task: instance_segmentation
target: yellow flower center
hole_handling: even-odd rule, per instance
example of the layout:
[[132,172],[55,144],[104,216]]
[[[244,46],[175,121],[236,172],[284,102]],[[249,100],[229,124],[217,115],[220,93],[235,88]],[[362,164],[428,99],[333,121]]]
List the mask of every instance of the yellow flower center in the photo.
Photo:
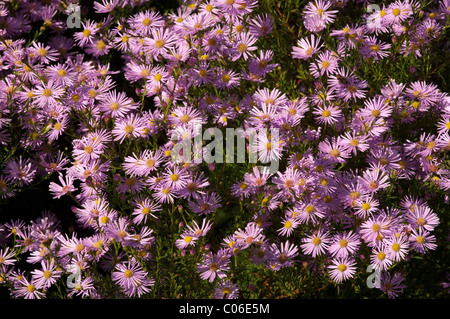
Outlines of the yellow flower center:
[[348,92],[352,93],[356,93],[357,92],[357,88],[353,85],[350,85],[348,88]]
[[310,204],[308,204],[305,209],[306,213],[310,214],[314,212],[315,210],[314,206],[313,206]]
[[323,69],[324,67],[325,69],[329,67],[331,64],[329,61],[323,61],[321,64]]
[[421,217],[416,220],[416,221],[419,226],[424,226],[426,224],[426,220],[422,217]]
[[105,45],[104,41],[100,40],[96,42],[96,48],[100,51],[104,50],[106,47],[106,43]]
[[417,236],[416,241],[416,242],[420,244],[424,244],[425,242],[425,238],[422,236]]
[[105,225],[110,221],[108,220],[110,220],[108,216],[103,216],[100,218],[100,222]]
[[116,102],[114,102],[110,105],[110,109],[113,111],[117,111],[120,107],[120,104]]
[[381,227],[379,224],[374,224],[372,227],[372,231],[376,232],[380,231]]
[[209,267],[210,270],[214,272],[216,272],[219,268],[219,267],[217,263],[211,263]]
[[231,78],[228,74],[224,74],[221,79],[223,80],[221,81],[226,83],[230,81],[231,79]]
[[338,270],[341,272],[344,272],[347,268],[347,266],[343,264],[341,264],[338,266]]
[[128,134],[132,133],[134,131],[134,127],[132,125],[128,124],[127,124],[124,129],[124,131]]
[[67,75],[67,72],[63,69],[59,69],[58,72],[57,72],[60,77],[63,77]]
[[155,47],[159,49],[160,48],[161,48],[165,45],[165,41],[161,39],[157,40],[155,42]]
[[338,149],[335,149],[331,150],[329,154],[334,157],[338,157],[340,155],[340,151]]
[[347,247],[348,243],[349,242],[345,239],[341,239],[339,243],[340,247],[345,248],[343,247]]
[[240,44],[239,44],[237,48],[238,52],[242,53],[246,51],[247,49],[247,45],[243,43],[242,43]]
[[47,88],[45,89],[44,89],[42,94],[44,95],[42,96],[49,97],[52,95],[52,90],[48,88]]
[[155,75],[154,78],[155,81],[160,81],[162,79],[162,75],[158,73],[158,74]]
[[41,48],[37,50],[38,55],[42,56],[46,56],[47,52],[48,51],[44,48]]
[[145,18],[144,20],[143,18],[142,24],[147,27],[148,26],[152,23],[151,19],[147,18]]

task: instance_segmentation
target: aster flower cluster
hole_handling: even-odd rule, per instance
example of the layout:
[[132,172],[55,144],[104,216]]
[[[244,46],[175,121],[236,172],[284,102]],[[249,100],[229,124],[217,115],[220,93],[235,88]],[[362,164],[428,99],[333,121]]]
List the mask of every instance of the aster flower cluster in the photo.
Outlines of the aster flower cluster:
[[[428,80],[400,81],[392,78],[374,88],[365,76],[371,63],[388,64],[396,49],[401,57],[422,57],[442,33],[450,15],[448,1],[440,1],[438,6],[424,11],[418,1],[396,1],[362,17],[364,23],[337,27],[339,12],[352,4],[361,6],[363,1],[309,1],[303,9],[304,34],[291,49],[292,64],[306,66],[311,78],[310,92],[285,92],[273,83],[273,74],[281,69],[274,52],[261,44],[273,34],[274,18],[260,11],[256,0],[216,0],[188,2],[168,14],[144,8],[146,1],[104,1],[90,8],[104,20],[84,19],[71,37],[65,36],[67,12],[57,5],[21,1],[17,9],[6,2],[0,5],[0,19],[6,27],[0,31],[0,143],[3,147],[0,177],[0,198],[5,201],[22,193],[22,189],[47,182],[47,191],[55,201],[68,197],[73,203],[72,213],[80,231],[66,231],[54,213],[46,210],[35,220],[0,220],[0,285],[7,286],[13,298],[44,298],[52,293],[68,298],[125,298],[160,297],[164,286],[176,287],[194,281],[212,298],[239,298],[239,273],[254,265],[263,273],[277,273],[302,265],[313,274],[338,285],[365,272],[367,265],[382,273],[378,288],[393,298],[405,288],[403,275],[396,270],[413,255],[424,255],[437,248],[434,232],[441,219],[426,197],[405,193],[399,184],[422,183],[437,193],[449,195],[450,177],[446,153],[450,147],[450,96]],[[257,142],[246,147],[247,153],[257,152],[258,165],[207,162],[211,153],[205,140],[190,158],[177,146],[204,133],[200,128],[248,128],[258,132]],[[39,32],[51,35],[47,41],[38,36],[26,41],[33,24],[43,24]],[[124,63],[119,69],[104,60],[116,52]],[[184,267],[189,278],[180,282],[171,272]],[[273,129],[279,131],[277,146],[265,133]],[[279,171],[272,173],[264,163],[279,161]],[[124,9],[137,9],[125,18],[117,13]],[[402,194],[397,202],[389,199],[393,191]],[[182,286],[177,297],[190,295]],[[119,77],[130,87],[120,86]],[[430,129],[419,128],[425,122]]]

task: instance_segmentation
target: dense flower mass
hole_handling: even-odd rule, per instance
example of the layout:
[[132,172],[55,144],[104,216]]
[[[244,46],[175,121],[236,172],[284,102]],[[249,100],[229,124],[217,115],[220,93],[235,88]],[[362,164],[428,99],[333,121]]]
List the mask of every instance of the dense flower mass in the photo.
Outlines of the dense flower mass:
[[[437,229],[448,231],[450,176],[450,97],[432,77],[431,52],[438,42],[449,47],[450,1],[440,0],[426,7],[416,0],[396,0],[370,12],[364,10],[369,1],[303,1],[296,32],[268,8],[266,0],[190,0],[167,12],[150,9],[148,1],[95,1],[88,10],[80,9],[78,25],[68,27],[76,2],[0,1],[0,200],[5,203],[0,212],[0,284],[13,298],[150,298],[201,297],[214,298],[275,297],[277,284],[292,297],[320,288],[314,285],[343,286],[352,280],[359,290],[366,286],[367,266],[379,272],[377,295],[395,298],[407,288],[407,266],[412,258],[424,259],[446,242],[438,238]],[[71,205],[64,214],[46,209],[36,218],[16,218],[7,202],[38,186],[56,202],[66,199]],[[286,52],[276,32],[287,27],[291,43]],[[219,132],[234,146],[220,152]],[[69,230],[60,218],[65,214],[76,221]],[[243,142],[245,160],[232,160]],[[181,146],[194,140],[192,153]],[[409,64],[423,60],[420,72]],[[267,165],[277,162],[275,173]],[[350,11],[355,20],[343,19]]]

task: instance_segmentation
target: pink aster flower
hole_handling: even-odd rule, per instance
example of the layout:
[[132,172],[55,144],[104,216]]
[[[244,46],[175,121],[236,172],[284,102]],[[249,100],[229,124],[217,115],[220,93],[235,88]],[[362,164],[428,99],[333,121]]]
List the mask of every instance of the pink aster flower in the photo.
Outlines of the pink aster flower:
[[197,270],[200,274],[201,279],[206,280],[213,282],[216,277],[220,279],[227,277],[226,273],[230,268],[228,265],[231,257],[228,251],[224,249],[220,249],[216,254],[209,252],[205,254],[201,262],[197,264]]
[[316,232],[313,232],[313,234],[309,235],[302,239],[303,244],[300,245],[305,255],[310,255],[315,258],[315,257],[326,253],[330,242],[329,233],[320,229]]
[[233,233],[236,237],[236,241],[241,249],[245,249],[249,247],[253,244],[256,243],[261,242],[263,241],[265,237],[263,233],[262,234],[263,229],[259,227],[256,223],[252,222],[251,222],[246,225],[245,230],[239,229]]
[[161,185],[159,185],[155,187],[153,196],[158,203],[173,203],[175,198],[179,197],[178,196],[177,192],[169,186]]
[[54,259],[51,259],[51,261],[45,260],[41,261],[42,270],[36,269],[32,271],[32,284],[38,289],[50,288],[60,277],[62,273],[62,270],[57,270],[57,266]]
[[430,233],[430,232],[423,229],[424,228],[420,228],[417,230],[413,229],[410,234],[409,239],[411,249],[412,249],[420,253],[426,253],[430,250],[432,250],[436,249],[437,245],[435,244],[436,240],[435,236],[431,234]]
[[96,38],[96,40],[91,43],[87,43],[85,51],[87,52],[85,53],[91,54],[95,57],[97,57],[105,55],[109,53],[109,52],[112,48],[112,44],[108,42],[105,38],[101,37],[103,38]]
[[371,36],[373,37],[366,37],[364,40],[364,45],[360,47],[360,51],[362,56],[365,58],[372,58],[375,60],[379,60],[384,58],[388,56],[390,52],[389,51],[391,44],[387,43],[384,43],[378,40],[376,36]]
[[116,89],[111,91],[107,92],[107,94],[100,99],[99,107],[102,112],[106,115],[110,116],[113,118],[119,117],[123,117],[132,111],[136,110],[138,106],[131,98],[127,97],[124,92],[116,92]]
[[318,124],[324,124],[331,125],[335,123],[339,122],[343,120],[343,115],[341,110],[338,106],[331,104],[327,105],[319,105],[314,109],[313,114],[316,115],[316,120]]
[[52,181],[49,185],[49,190],[52,194],[54,199],[59,198],[65,195],[70,192],[76,191],[77,189],[73,184],[74,180],[72,176],[68,175],[66,175],[64,179],[61,173],[59,176],[60,185]]
[[334,73],[338,67],[338,63],[339,59],[336,53],[329,50],[319,53],[317,57],[310,65],[310,69],[311,73],[315,78],[319,78],[319,77],[324,75],[328,76]]
[[307,16],[316,16],[322,20],[323,20],[325,24],[329,24],[333,22],[336,18],[337,10],[329,10],[333,3],[332,1],[314,0],[314,3],[313,1],[309,1],[305,7],[304,10],[304,14]]
[[177,38],[171,29],[157,28],[153,28],[155,29],[151,29],[151,37],[145,38],[144,43],[144,47],[147,51],[148,54],[152,55],[154,59],[157,59],[160,54],[164,56],[170,53],[169,49],[174,47],[177,40]]
[[219,69],[216,76],[216,81],[215,79],[214,85],[218,88],[223,90],[224,89],[228,90],[233,88],[239,85],[241,77],[236,71],[221,69]]
[[214,288],[214,292],[213,297],[215,299],[235,299],[239,298],[239,287],[228,279],[224,279],[219,282],[218,283],[216,288]]
[[34,178],[36,173],[36,169],[29,159],[23,160],[21,155],[18,159],[10,158],[6,164],[5,171],[5,175],[7,179],[17,182],[19,186],[26,185],[30,184]]
[[219,204],[221,199],[220,196],[213,192],[209,193],[208,193],[204,196],[196,198],[195,201],[189,201],[189,208],[194,212],[200,215],[207,214],[209,214],[215,211],[223,205]]
[[336,139],[334,136],[331,140],[325,140],[319,143],[319,151],[323,153],[326,157],[334,162],[341,163],[345,162],[351,155],[349,149],[344,146],[342,139],[339,135]]
[[355,200],[353,207],[355,211],[355,214],[364,219],[372,215],[378,211],[379,201],[372,196],[368,195],[359,198]]
[[130,192],[133,194],[136,194],[142,191],[145,187],[145,182],[142,178],[134,176],[129,176],[131,177],[120,177],[119,179],[120,183],[118,187],[116,189],[118,193],[123,194]]
[[353,258],[345,257],[339,258],[339,257],[332,260],[332,265],[328,266],[330,278],[334,281],[339,283],[348,279],[352,278],[356,271],[356,263]]
[[310,196],[306,196],[303,201],[299,203],[295,208],[294,206],[295,217],[298,218],[301,223],[306,224],[310,223],[315,224],[318,220],[323,218],[325,215],[325,206],[323,205],[323,201],[316,197]]
[[357,116],[369,117],[373,119],[373,120],[377,119],[381,117],[386,118],[390,117],[393,111],[393,107],[386,102],[388,102],[385,97],[381,96],[377,96],[370,99],[366,99],[364,102],[364,108],[357,111]]
[[357,151],[364,152],[369,148],[368,140],[368,136],[366,135],[362,135],[355,132],[346,132],[342,138],[342,142],[344,146],[345,147],[349,150],[350,150],[353,155],[357,155]]
[[17,280],[16,284],[12,290],[12,295],[17,298],[19,297],[23,297],[25,299],[41,299],[45,297],[45,294],[38,288],[32,283],[31,284],[25,276],[21,276],[21,278]]
[[360,243],[359,235],[350,230],[350,231],[337,234],[333,237],[328,248],[328,252],[330,253],[332,257],[343,258],[354,255],[359,249]]
[[44,44],[33,41],[32,46],[30,50],[34,57],[34,60],[44,64],[48,64],[53,61],[57,61],[58,52],[50,47],[51,46],[45,46]]
[[390,183],[389,181],[389,177],[383,170],[377,169],[373,169],[371,170],[365,170],[362,176],[358,180],[361,185],[367,192],[371,193],[375,193],[382,189],[389,187]]
[[281,221],[282,227],[277,230],[278,234],[282,236],[290,237],[295,229],[300,225],[300,223],[298,219],[294,217],[290,216],[286,216],[281,219]]
[[249,27],[249,33],[259,38],[259,37],[264,36],[271,33],[271,32],[273,28],[273,18],[268,14],[260,14],[255,17],[249,22],[250,26]]
[[392,264],[393,264],[393,260],[389,257],[386,247],[381,246],[373,250],[370,256],[371,264],[372,268],[382,271],[387,271]]
[[389,298],[393,298],[397,297],[399,293],[402,293],[404,288],[407,286],[403,284],[404,278],[400,273],[395,273],[392,277],[389,272],[386,271],[381,273],[381,280],[380,284],[381,286],[380,288],[383,292],[387,293]]
[[293,47],[293,51],[291,53],[293,58],[301,59],[306,60],[313,56],[323,45],[324,44],[320,44],[320,38],[317,38],[312,34],[309,41],[307,38],[300,39],[297,44],[298,45]]
[[192,234],[197,237],[201,237],[206,235],[210,230],[213,224],[213,223],[205,218],[202,221],[201,227],[196,221],[193,221],[192,225],[186,225],[188,231]]
[[365,97],[365,90],[367,87],[367,81],[361,80],[354,75],[349,69],[343,68],[339,68],[335,74],[329,77],[329,88],[331,88],[340,99],[341,97],[344,101],[355,100],[360,99]]
[[65,87],[72,85],[76,80],[76,72],[74,72],[70,66],[63,64],[56,64],[58,65],[54,65],[50,66],[44,71],[48,78],[48,80],[55,83],[55,85],[59,85]]
[[112,132],[115,141],[119,141],[121,143],[127,138],[137,138],[141,136],[146,127],[146,125],[141,117],[135,114],[130,114],[125,118],[118,120],[115,124],[115,126]]
[[204,176],[203,172],[197,172],[192,175],[188,177],[186,186],[185,187],[178,190],[180,197],[190,200],[192,198],[197,198],[201,197],[206,193],[202,189],[210,185],[208,179]]
[[[276,162],[280,160],[281,156],[281,145],[280,140],[278,134],[273,134],[269,138],[266,130],[259,130],[257,134],[254,138],[250,146],[250,151],[252,152],[253,156],[257,156],[258,160],[259,160],[263,163]],[[271,128],[271,134],[275,132]],[[275,131],[276,133],[279,131]]]
[[383,246],[386,248],[389,258],[397,262],[403,260],[406,256],[409,248],[409,244],[408,237],[400,233],[394,233],[383,240]]
[[251,51],[255,51],[258,47],[254,45],[257,40],[254,36],[249,33],[241,33],[237,39],[235,45],[234,50],[235,48],[235,53],[232,59],[232,61],[236,61],[242,56],[245,61],[248,60],[251,54]]
[[74,38],[76,42],[80,47],[84,47],[87,43],[92,43],[95,37],[95,35],[98,31],[98,27],[96,22],[91,20],[87,20],[86,22],[81,22],[83,30],[84,31],[75,32],[74,37]]
[[413,13],[413,11],[411,5],[408,1],[396,1],[393,3],[391,3],[387,9],[386,19],[387,23],[391,24],[391,25],[400,23],[404,21],[410,17]]
[[49,104],[56,104],[58,99],[62,97],[65,92],[65,89],[59,85],[58,85],[52,81],[50,81],[45,84],[43,83],[37,86],[34,92],[34,99],[39,106],[45,106]]
[[153,218],[157,219],[159,218],[153,214],[161,211],[161,207],[157,204],[152,202],[151,198],[146,198],[142,200],[136,200],[134,204],[135,204],[135,208],[132,213],[134,217],[133,219],[133,223],[136,224],[146,223],[150,215]]
[[326,21],[323,19],[318,15],[306,14],[303,18],[303,23],[306,29],[311,32],[313,33],[317,33],[323,30],[326,26]]
[[164,24],[164,20],[160,13],[156,11],[147,10],[139,12],[127,20],[131,28],[136,32],[141,35],[149,35],[154,27],[155,28],[162,27]]
[[111,279],[123,289],[127,295],[131,297],[135,295],[139,296],[144,293],[149,291],[149,287],[152,285],[152,281],[148,277],[148,273],[143,270],[141,265],[134,258],[129,261],[121,262],[116,265],[114,270],[111,274]]
[[94,284],[94,279],[91,277],[86,277],[80,281],[75,283],[73,287],[74,288],[69,288],[69,292],[67,296],[69,299],[73,296],[77,296],[83,298],[94,297],[95,295],[96,290]]
[[192,234],[188,231],[183,233],[179,236],[182,237],[178,239],[175,241],[175,245],[179,250],[185,249],[191,246],[194,247],[198,238],[199,237],[192,236]]
[[113,11],[115,7],[119,4],[119,0],[102,0],[102,2],[94,1],[94,8],[96,13],[108,13]]
[[366,221],[362,223],[360,231],[361,238],[372,247],[373,246],[378,246],[386,237],[391,235],[392,231],[392,219],[391,217],[379,215],[375,217],[369,217]]
[[16,261],[17,259],[14,257],[16,253],[14,250],[10,251],[9,252],[10,248],[8,247],[7,247],[3,250],[4,249],[0,249],[0,267],[4,266],[13,265]]
[[270,257],[267,261],[267,267],[272,270],[277,271],[283,268],[292,266],[294,262],[294,258],[298,256],[298,249],[297,245],[287,242],[281,243],[279,247],[275,244],[270,245],[269,250],[270,248]]
[[440,221],[438,216],[431,208],[426,205],[414,205],[407,211],[406,218],[408,222],[415,229],[417,228],[429,231],[432,231],[439,225]]

